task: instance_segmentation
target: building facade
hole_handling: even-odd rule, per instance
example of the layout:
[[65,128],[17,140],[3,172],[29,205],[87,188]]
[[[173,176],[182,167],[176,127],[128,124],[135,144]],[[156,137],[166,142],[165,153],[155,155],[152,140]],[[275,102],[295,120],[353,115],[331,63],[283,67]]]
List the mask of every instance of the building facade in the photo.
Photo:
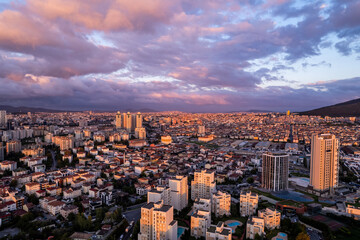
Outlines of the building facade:
[[278,191],[287,190],[288,186],[289,165],[288,156],[287,154],[279,153],[272,153],[271,152],[263,154],[262,165],[262,187],[268,190],[273,191]]
[[324,134],[318,135],[314,134],[311,139],[311,151],[310,174],[310,184],[314,190],[321,191],[328,191],[333,192],[334,188],[338,187],[339,175],[339,141],[334,135],[328,134]]
[[272,230],[276,228],[280,228],[281,214],[280,212],[272,208],[267,208],[258,211],[258,217],[263,218],[264,220],[265,228]]
[[231,201],[231,195],[227,193],[219,191],[218,191],[212,195],[212,202],[211,200],[212,207],[212,211],[215,215],[216,217],[220,217],[224,215],[228,216],[230,215]]
[[160,201],[155,203],[151,202],[145,205],[141,208],[140,231],[138,235],[138,240],[177,240],[177,221],[173,220],[173,207],[169,205],[164,205],[162,201]]
[[202,198],[211,199],[212,193],[216,192],[216,188],[215,175],[213,171],[205,170],[201,170],[199,171],[195,171],[194,174],[194,179],[191,183],[191,199],[194,200],[197,198]]
[[242,191],[240,194],[240,215],[244,217],[246,216],[250,216],[256,213],[256,212],[258,205],[258,194],[254,193],[253,193],[250,191]]
[[178,175],[173,178],[169,179],[170,196],[171,200],[171,204],[176,210],[180,211],[188,205],[188,180],[187,176],[184,176]]
[[255,237],[256,235],[263,236],[265,227],[265,223],[263,218],[256,217],[250,216],[247,222],[246,229],[246,238],[249,239],[255,239]]

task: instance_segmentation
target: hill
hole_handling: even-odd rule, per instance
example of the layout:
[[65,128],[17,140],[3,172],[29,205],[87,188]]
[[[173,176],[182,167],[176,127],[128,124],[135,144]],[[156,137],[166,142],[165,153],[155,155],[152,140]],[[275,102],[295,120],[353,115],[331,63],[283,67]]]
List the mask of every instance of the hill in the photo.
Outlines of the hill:
[[354,116],[359,117],[360,115],[360,98],[341,103],[316,109],[308,111],[301,112],[298,114],[305,115],[314,115],[321,116],[342,117],[347,117]]
[[41,108],[35,108],[22,106],[18,107],[15,107],[7,105],[0,105],[0,110],[5,110],[9,113],[23,113],[32,112],[30,113],[39,112],[46,112],[51,113],[62,112],[66,112],[62,110],[57,110]]

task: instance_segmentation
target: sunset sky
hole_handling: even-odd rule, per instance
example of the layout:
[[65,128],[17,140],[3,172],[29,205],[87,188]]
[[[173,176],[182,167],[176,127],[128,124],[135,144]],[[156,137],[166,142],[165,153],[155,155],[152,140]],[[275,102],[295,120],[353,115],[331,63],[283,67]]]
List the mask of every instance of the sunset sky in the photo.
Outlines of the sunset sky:
[[172,110],[210,112],[239,111],[253,109],[284,111],[288,109],[295,111],[311,109],[353,99],[360,97],[360,1],[352,0],[325,1],[251,0],[228,1],[224,0],[27,0],[0,0],[0,105],[24,106],[71,110],[117,110],[149,108],[156,110]]

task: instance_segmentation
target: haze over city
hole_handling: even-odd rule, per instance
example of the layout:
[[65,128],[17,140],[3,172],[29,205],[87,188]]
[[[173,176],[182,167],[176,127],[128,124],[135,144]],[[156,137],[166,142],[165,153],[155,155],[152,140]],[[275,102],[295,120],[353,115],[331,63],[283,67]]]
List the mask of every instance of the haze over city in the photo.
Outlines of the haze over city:
[[246,0],[235,1],[143,0],[93,0],[89,1],[57,0],[48,1],[38,0],[0,0],[0,103],[4,105],[42,107],[69,110],[114,110],[150,108],[156,110],[177,110],[193,112],[220,112],[256,109],[276,111],[302,111],[346,101],[360,97],[359,39],[360,1],[330,1]]

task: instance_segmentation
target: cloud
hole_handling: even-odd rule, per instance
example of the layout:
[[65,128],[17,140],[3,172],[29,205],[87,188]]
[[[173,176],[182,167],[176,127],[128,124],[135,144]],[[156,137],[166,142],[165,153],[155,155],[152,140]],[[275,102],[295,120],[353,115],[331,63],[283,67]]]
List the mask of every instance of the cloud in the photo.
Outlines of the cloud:
[[[243,0],[239,1],[225,0],[196,1],[190,0],[87,0],[27,0],[3,5],[0,11],[0,100],[4,102],[25,103],[58,107],[87,108],[113,108],[127,105],[167,109],[200,109],[206,111],[260,108],[279,109],[293,107],[298,109],[344,99],[336,87],[346,92],[348,98],[359,96],[349,86],[357,81],[353,79],[292,87],[292,81],[286,77],[286,73],[300,73],[306,67],[332,66],[330,60],[310,60],[315,56],[320,58],[323,50],[337,51],[347,57],[359,53],[360,16],[360,3],[354,0],[344,1],[333,1],[325,6],[317,1],[302,3],[284,0]],[[278,87],[274,82],[283,82]]]

